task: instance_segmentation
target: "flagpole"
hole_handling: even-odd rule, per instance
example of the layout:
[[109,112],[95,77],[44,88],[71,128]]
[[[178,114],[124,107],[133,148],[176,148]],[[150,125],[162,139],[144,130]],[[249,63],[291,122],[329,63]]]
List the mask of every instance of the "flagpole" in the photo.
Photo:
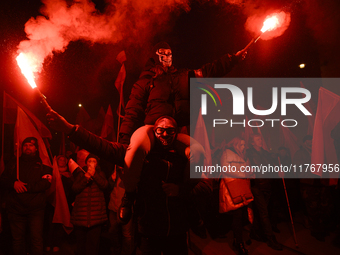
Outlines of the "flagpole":
[[[116,137],[116,141],[119,142],[120,123],[121,115],[121,111],[123,100],[123,85],[125,80],[126,74],[124,63],[126,60],[126,58],[125,51],[123,51],[118,54],[116,59],[121,63],[121,67],[117,78],[115,82],[115,85],[119,92],[119,100],[118,119],[117,133]],[[120,85],[118,90],[117,84],[117,80],[120,76],[121,75],[123,70],[125,71],[123,83],[119,80],[121,84]],[[113,175],[117,176],[117,165],[115,165]],[[122,57],[124,58],[121,58]]]
[[[2,162],[0,162],[2,164],[4,159],[4,131],[5,109],[5,91],[3,91],[3,114],[2,118],[3,116],[2,127],[2,147],[1,151],[2,153],[1,158],[2,156]],[[1,169],[2,166],[3,168],[3,165],[0,166],[0,171],[0,175],[2,174],[1,170],[5,170],[3,169]]]
[[19,180],[19,124],[20,124],[18,116],[19,114],[19,107],[17,107],[18,111],[17,118],[17,143],[16,141],[17,147],[16,145],[17,149],[16,147],[17,153],[16,152],[17,156],[16,154],[17,175],[17,180]]
[[65,134],[66,133],[62,132],[62,136],[61,147],[61,155],[65,155],[64,156],[66,155],[65,140]]
[[[119,141],[119,136],[120,126],[121,106],[122,105],[121,100],[119,104],[118,115],[118,120],[117,133],[116,140],[118,144]],[[115,180],[117,177],[117,165],[115,165],[113,174],[115,175]]]
[[[298,249],[299,246],[298,246],[296,234],[293,220],[291,210],[288,196],[286,188],[285,182],[283,177],[281,177],[283,183],[286,199],[289,212],[292,228],[293,232],[293,236],[295,244],[295,245]],[[278,158],[279,166],[281,166],[281,161],[279,156]]]
[[51,161],[51,158],[53,163],[53,154],[52,154],[49,142],[47,138],[42,138],[45,145],[46,149],[48,153],[48,157],[49,155]]
[[121,100],[119,104],[118,116],[118,120],[117,133],[116,141],[119,142],[119,138],[120,126],[121,110],[122,102],[121,104]]

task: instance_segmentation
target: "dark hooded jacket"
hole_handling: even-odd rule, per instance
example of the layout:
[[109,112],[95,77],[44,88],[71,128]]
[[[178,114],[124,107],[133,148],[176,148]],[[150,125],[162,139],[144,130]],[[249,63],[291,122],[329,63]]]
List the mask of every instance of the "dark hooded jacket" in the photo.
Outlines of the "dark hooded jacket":
[[190,105],[189,101],[190,95],[190,90],[189,86],[190,78],[199,77],[224,77],[232,68],[237,62],[237,57],[227,54],[212,63],[206,64],[196,71],[187,69],[176,70],[172,65],[167,71],[156,75],[155,67],[159,67],[154,55],[148,61],[138,80],[134,85],[131,91],[130,97],[125,109],[125,115],[120,130],[120,143],[129,144],[130,138],[134,131],[140,127],[148,124],[153,125],[158,118],[165,115],[173,117],[176,121],[179,127],[189,125],[190,119]]
[[[163,236],[177,234],[186,232],[188,228],[188,219],[186,209],[188,202],[195,198],[209,194],[213,191],[209,180],[189,179],[189,173],[184,173],[187,159],[175,152],[165,151],[158,148],[154,148],[147,157],[142,170],[141,177],[138,187],[138,193],[136,201],[136,211],[138,218],[138,227],[140,232],[146,235],[152,235]],[[69,135],[69,139],[75,143],[80,145],[85,149],[105,159],[122,166],[127,146],[117,143],[110,142],[99,137],[87,131],[80,126]],[[177,197],[171,197],[167,198],[162,188],[162,181],[169,183],[174,183],[180,186],[180,195]]]
[[42,164],[42,162],[38,154],[33,157],[23,154],[19,159],[19,175],[20,181],[26,183],[27,192],[21,193],[17,193],[14,188],[14,184],[17,179],[16,160],[9,162],[0,178],[0,187],[6,190],[6,208],[8,212],[17,213],[28,213],[35,210],[44,209],[46,204],[46,197],[45,192],[52,184],[42,176],[52,175],[52,168]]

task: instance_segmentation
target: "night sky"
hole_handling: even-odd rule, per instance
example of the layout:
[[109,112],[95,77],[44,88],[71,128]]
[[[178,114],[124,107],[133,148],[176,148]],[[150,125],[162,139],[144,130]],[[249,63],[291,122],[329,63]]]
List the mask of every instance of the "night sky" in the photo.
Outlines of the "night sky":
[[[127,102],[132,85],[137,79],[153,45],[159,41],[166,41],[172,46],[174,66],[178,68],[197,68],[206,63],[211,62],[225,53],[234,53],[243,48],[254,35],[244,28],[248,16],[272,9],[284,10],[291,13],[291,22],[284,34],[268,41],[260,40],[249,50],[246,60],[237,66],[227,77],[338,77],[339,35],[339,19],[336,14],[340,10],[338,1],[320,1],[316,0],[308,1],[229,1],[237,4],[230,4],[226,1],[170,1],[156,1],[169,4],[164,7],[160,5],[155,9],[147,9],[141,14],[135,15],[136,10],[144,9],[135,0],[127,9],[128,15],[116,24],[120,33],[113,41],[93,42],[84,39],[71,41],[63,52],[57,52],[45,59],[42,71],[36,80],[38,86],[52,107],[73,124],[81,102],[92,118],[96,117],[101,106],[106,110],[110,103],[114,112],[118,106],[119,96],[114,84],[121,64],[114,59],[120,51],[125,50],[127,57],[126,65],[127,77],[124,86],[125,103]],[[0,14],[0,62],[0,77],[1,91],[5,91],[24,105],[45,122],[44,113],[15,62],[19,43],[26,39],[25,24],[31,17],[37,17],[42,4],[39,0],[13,0],[9,1],[1,1]],[[98,0],[93,2],[99,16],[117,11],[106,1]],[[300,63],[306,63],[304,70],[299,68]],[[172,7],[172,2],[181,3]],[[65,1],[71,6],[71,1]],[[337,93],[337,88],[331,89]]]

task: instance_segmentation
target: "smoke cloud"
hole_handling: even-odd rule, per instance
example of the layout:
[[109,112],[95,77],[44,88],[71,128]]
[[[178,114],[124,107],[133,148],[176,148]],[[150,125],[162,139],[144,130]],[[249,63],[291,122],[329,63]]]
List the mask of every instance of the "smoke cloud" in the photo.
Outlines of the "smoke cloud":
[[[258,23],[262,23],[264,18],[271,13],[284,11],[285,13],[290,14],[286,18],[285,22],[289,27],[290,15],[291,14],[303,15],[306,20],[306,24],[319,44],[325,46],[332,44],[339,40],[340,36],[340,17],[338,13],[340,5],[340,1],[326,0],[278,0],[274,1],[270,0],[225,0],[228,4],[237,5],[248,18],[245,28],[252,33],[254,33],[258,27]],[[277,34],[281,35],[284,31]],[[261,37],[261,39],[265,39],[265,37]]]
[[[63,0],[42,0],[43,6],[40,11],[43,16],[33,17],[24,25],[28,40],[22,41],[18,47],[18,53],[22,52],[30,56],[36,63],[35,69],[40,71],[45,58],[53,55],[54,52],[63,52],[71,41],[83,40],[93,43],[106,43],[115,44],[123,41],[125,45],[130,43],[142,45],[160,30],[166,27],[171,13],[178,11],[190,11],[190,0],[106,0],[106,6],[103,12],[98,11],[94,3],[89,0],[79,0],[75,1]],[[339,25],[333,19],[340,20],[335,10],[338,5],[332,1],[312,0],[308,1],[298,0],[280,0],[276,1],[264,0],[223,0],[228,4],[241,10],[246,17],[248,17],[245,27],[254,37],[258,33],[266,16],[272,13],[284,10],[287,15],[284,20],[284,26],[274,32],[269,32],[263,35],[260,39],[269,39],[282,34],[289,25],[291,13],[298,9],[306,15],[307,23],[314,32],[315,38],[320,42],[326,44],[330,41],[329,35],[332,30],[332,39],[338,39]],[[201,4],[209,0],[200,0]]]
[[93,43],[117,43],[121,41],[138,43],[142,44],[153,32],[154,24],[161,26],[168,18],[170,13],[177,9],[189,11],[188,0],[160,0],[156,1],[150,0],[129,0],[107,1],[107,5],[103,14],[97,10],[94,3],[88,0],[69,1],[61,0],[42,0],[43,6],[40,11],[43,16],[33,17],[25,24],[25,31],[28,39],[21,42],[18,47],[18,53],[24,52],[34,63],[34,69],[40,72],[45,58],[53,55],[54,52],[63,52],[71,41],[84,40]]

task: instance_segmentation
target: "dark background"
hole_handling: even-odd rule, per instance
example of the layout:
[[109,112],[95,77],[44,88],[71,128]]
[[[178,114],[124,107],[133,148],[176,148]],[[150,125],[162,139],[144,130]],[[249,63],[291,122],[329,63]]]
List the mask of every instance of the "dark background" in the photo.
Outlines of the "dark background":
[[[268,9],[282,9],[291,13],[291,21],[289,27],[282,36],[266,41],[260,39],[248,52],[247,58],[230,73],[227,77],[338,77],[339,63],[339,19],[337,14],[340,9],[338,1],[321,1],[317,0],[305,1],[234,1],[232,5],[226,1],[184,1],[190,9],[181,7],[165,9],[156,15],[151,11],[148,26],[141,30],[135,29],[130,33],[127,25],[122,39],[114,43],[95,43],[83,40],[71,41],[64,52],[55,54],[45,60],[43,70],[36,80],[38,86],[52,107],[73,124],[79,108],[77,104],[81,103],[92,118],[96,118],[101,106],[106,110],[110,103],[114,112],[119,104],[119,96],[114,84],[120,65],[115,59],[120,50],[125,50],[127,57],[126,66],[127,76],[124,86],[124,97],[127,102],[132,85],[137,79],[153,45],[162,40],[167,41],[172,46],[174,66],[178,68],[197,68],[206,63],[211,62],[225,53],[234,53],[243,48],[251,39],[253,35],[244,28],[247,18],[255,13]],[[0,62],[0,88],[16,99],[29,109],[45,123],[44,113],[37,99],[21,73],[15,61],[18,43],[26,38],[24,27],[26,22],[32,17],[37,17],[42,4],[39,0],[11,0],[0,3]],[[99,14],[108,13],[109,3],[102,0],[94,1]],[[133,9],[139,6],[131,6],[130,23],[143,21],[134,19]],[[324,83],[325,87],[337,93],[340,88],[328,86]],[[304,70],[299,68],[300,63],[306,63]],[[317,101],[315,93],[312,98]]]

